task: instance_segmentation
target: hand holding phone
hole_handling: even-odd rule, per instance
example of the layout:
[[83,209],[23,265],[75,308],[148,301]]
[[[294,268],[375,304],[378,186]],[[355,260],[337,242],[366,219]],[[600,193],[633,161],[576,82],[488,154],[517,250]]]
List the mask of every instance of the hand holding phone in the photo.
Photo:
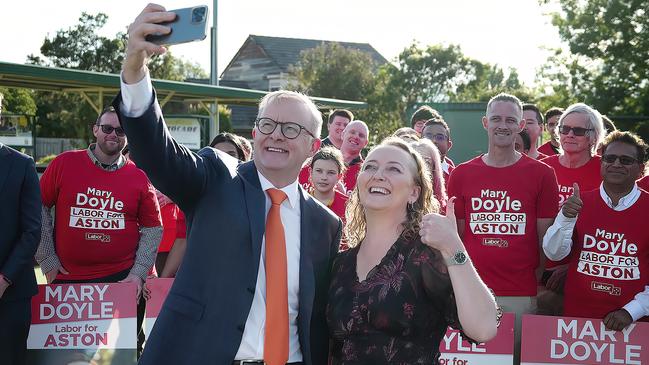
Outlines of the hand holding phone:
[[171,28],[171,32],[167,34],[151,35],[146,36],[146,41],[160,45],[171,45],[203,40],[207,35],[208,7],[204,5],[174,10],[169,11],[176,14],[175,20],[158,24]]

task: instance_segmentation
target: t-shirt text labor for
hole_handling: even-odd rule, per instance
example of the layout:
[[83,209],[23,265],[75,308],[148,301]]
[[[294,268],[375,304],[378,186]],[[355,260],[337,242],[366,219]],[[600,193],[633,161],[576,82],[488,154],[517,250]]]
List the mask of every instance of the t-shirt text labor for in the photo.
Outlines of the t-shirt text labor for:
[[132,284],[108,284],[100,283],[94,284],[39,285],[38,294],[31,300],[32,322],[27,344],[27,349],[136,349],[136,287]]
[[[472,197],[470,202],[471,206],[470,220],[469,223],[472,233],[478,235],[524,235],[526,226],[526,214],[522,210],[522,204],[520,200],[514,199],[504,190],[481,189],[479,197]],[[499,240],[493,239],[493,245],[505,244],[503,240]]]
[[580,253],[577,271],[588,276],[619,280],[640,280],[639,260],[636,255],[638,251],[638,247],[636,243],[628,241],[625,237],[625,233],[619,232],[608,231],[604,229],[596,229],[594,233],[583,235],[583,249]]
[[440,353],[439,365],[502,365],[513,364],[514,335],[514,326],[515,314],[511,313],[505,313],[502,317],[496,336],[491,340],[482,344],[476,344],[470,343],[463,339],[459,331],[449,328],[440,343],[439,349]]
[[621,331],[607,330],[602,320],[598,319],[527,315],[523,316],[522,329],[521,365],[534,364],[618,364],[637,365],[649,363],[649,324],[641,322],[633,323]]
[[[101,190],[93,187],[89,187],[83,192],[76,193],[75,205],[71,207],[69,226],[76,228],[82,228],[112,230],[120,230],[125,228],[124,203],[116,198],[111,191]],[[110,235],[102,235],[96,238],[103,241],[110,241]]]

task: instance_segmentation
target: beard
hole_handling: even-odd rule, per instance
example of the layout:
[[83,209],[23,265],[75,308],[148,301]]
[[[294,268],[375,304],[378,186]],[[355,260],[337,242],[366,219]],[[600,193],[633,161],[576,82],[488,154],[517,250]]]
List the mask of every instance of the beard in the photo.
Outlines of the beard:
[[123,141],[117,140],[117,144],[110,144],[106,141],[101,142],[97,141],[97,146],[102,152],[104,154],[108,156],[116,156],[121,153],[125,145],[125,141]]

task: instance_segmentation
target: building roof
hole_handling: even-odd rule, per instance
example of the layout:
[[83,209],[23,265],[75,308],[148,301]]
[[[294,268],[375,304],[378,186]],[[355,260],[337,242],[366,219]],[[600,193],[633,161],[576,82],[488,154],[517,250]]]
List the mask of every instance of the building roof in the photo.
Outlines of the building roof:
[[264,50],[264,51],[283,71],[288,72],[289,65],[296,65],[300,59],[300,55],[302,51],[315,48],[323,44],[337,43],[344,47],[359,50],[368,53],[378,66],[388,62],[381,54],[368,43],[341,42],[321,40],[292,38],[274,37],[255,35],[249,35],[248,39],[244,43],[232,60],[226,69],[234,62],[241,51],[250,41],[254,42]]

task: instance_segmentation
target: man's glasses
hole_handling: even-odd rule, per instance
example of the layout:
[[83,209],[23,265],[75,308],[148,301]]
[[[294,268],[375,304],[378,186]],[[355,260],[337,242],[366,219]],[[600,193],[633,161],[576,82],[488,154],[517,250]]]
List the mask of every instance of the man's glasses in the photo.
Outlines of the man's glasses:
[[562,125],[559,130],[561,134],[566,135],[567,135],[572,131],[575,136],[584,136],[588,131],[592,131],[593,129],[592,128],[572,127],[564,125]]
[[448,138],[445,134],[441,133],[437,133],[439,134],[425,134],[424,137],[433,141],[440,142],[445,142],[449,139]]
[[290,122],[278,122],[273,120],[269,118],[258,118],[255,122],[257,128],[262,134],[269,135],[273,133],[279,124],[283,136],[288,139],[294,139],[298,137],[303,130],[312,137],[316,138],[312,133],[302,126],[296,123]]
[[601,158],[602,161],[608,164],[612,164],[616,162],[615,161],[619,159],[620,163],[623,165],[628,166],[633,164],[639,161],[635,158],[629,156],[621,155],[620,156],[612,154],[604,154]]
[[115,133],[118,137],[122,137],[126,135],[125,134],[123,127],[118,127],[116,128],[109,125],[99,125],[100,129],[101,127],[102,132],[108,135],[115,131]]

